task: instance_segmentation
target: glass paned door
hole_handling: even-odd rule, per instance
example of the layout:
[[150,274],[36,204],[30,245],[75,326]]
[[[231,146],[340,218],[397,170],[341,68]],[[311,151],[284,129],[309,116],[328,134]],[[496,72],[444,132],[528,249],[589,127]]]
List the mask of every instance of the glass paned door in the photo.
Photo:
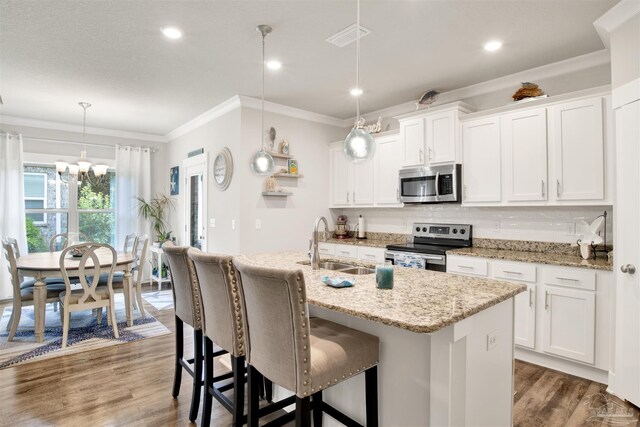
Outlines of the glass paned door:
[[184,220],[185,224],[184,229],[185,233],[184,240],[187,245],[206,251],[207,249],[207,213],[208,153],[204,153],[200,155],[186,159],[183,164],[185,193],[184,200],[185,209]]
[[201,249],[203,243],[205,230],[203,224],[204,220],[203,215],[202,197],[203,193],[203,174],[193,175],[189,177],[189,200],[190,217],[189,215],[190,226],[189,245],[196,248]]

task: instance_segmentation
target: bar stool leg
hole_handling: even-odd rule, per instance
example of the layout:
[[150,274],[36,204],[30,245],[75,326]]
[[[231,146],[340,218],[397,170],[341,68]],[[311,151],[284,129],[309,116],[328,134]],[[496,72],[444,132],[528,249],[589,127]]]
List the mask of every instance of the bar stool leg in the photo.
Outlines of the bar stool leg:
[[321,427],[322,425],[323,412],[322,407],[322,390],[312,395],[312,407],[313,423],[314,427]]
[[205,345],[205,356],[204,361],[205,365],[204,370],[205,376],[204,399],[204,404],[201,422],[201,427],[209,427],[210,423],[212,408],[212,399],[213,397],[210,390],[214,385],[213,381],[214,375],[213,346],[213,342],[207,337],[204,337]]
[[267,402],[272,403],[273,387],[273,385],[272,381],[265,377],[264,378],[264,379],[265,398]]
[[259,408],[259,396],[258,383],[262,381],[262,377],[256,369],[250,365],[248,367],[248,415],[248,427],[258,427],[259,420],[259,416],[258,412]]
[[194,330],[194,367],[193,388],[190,412],[189,418],[193,423],[197,418],[200,400],[200,395],[202,386],[203,362],[203,339],[202,330]]
[[366,423],[367,427],[378,427],[378,402],[377,379],[377,366],[373,366],[365,371],[365,390],[366,412]]
[[233,425],[237,427],[243,426],[244,408],[244,374],[245,358],[244,356],[236,357],[231,356],[232,367],[234,376],[233,378],[234,384],[233,411]]
[[296,396],[295,421],[295,427],[311,427],[310,412],[310,397],[300,398]]
[[180,361],[183,357],[183,351],[184,353],[183,344],[184,340],[183,339],[184,334],[183,325],[183,321],[177,316],[175,316],[176,349],[175,368],[173,388],[172,394],[174,398],[178,397],[180,390],[182,375],[182,366]]

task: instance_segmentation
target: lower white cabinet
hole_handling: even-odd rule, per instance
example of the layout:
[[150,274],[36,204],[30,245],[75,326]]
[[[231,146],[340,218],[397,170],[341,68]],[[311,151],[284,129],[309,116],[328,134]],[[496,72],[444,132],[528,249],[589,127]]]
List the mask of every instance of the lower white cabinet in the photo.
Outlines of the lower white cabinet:
[[370,261],[376,263],[384,263],[385,257],[385,248],[380,248],[361,246],[357,246],[357,258],[364,261]]
[[536,283],[527,283],[527,291],[518,295],[515,297],[514,328],[514,340],[516,345],[532,349],[535,349],[536,313],[536,306],[535,302],[536,290]]
[[342,245],[338,244],[336,245],[335,246],[334,255],[336,256],[348,258],[357,258],[357,247],[352,245]]
[[321,242],[318,246],[320,255],[326,255],[335,256],[343,258],[351,258],[374,263],[384,263],[385,248],[381,248],[366,246],[360,246],[344,244],[327,243]]
[[319,243],[318,246],[318,252],[322,255],[334,255],[335,253],[335,246],[334,244],[326,243]]
[[545,299],[542,348],[544,352],[591,364],[595,363],[595,325],[596,321],[595,302],[596,296],[593,291],[556,287],[544,285],[544,292]]

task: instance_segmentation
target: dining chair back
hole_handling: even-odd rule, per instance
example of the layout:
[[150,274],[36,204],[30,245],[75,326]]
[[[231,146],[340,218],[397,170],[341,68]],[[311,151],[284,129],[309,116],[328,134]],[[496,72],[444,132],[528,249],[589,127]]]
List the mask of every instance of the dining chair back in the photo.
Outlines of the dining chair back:
[[19,275],[17,267],[17,259],[19,256],[19,250],[16,239],[8,237],[2,240],[3,251],[13,289],[13,295],[19,297],[20,293],[20,285],[23,280],[21,276]]
[[[115,249],[108,244],[88,243],[82,243],[70,246],[63,250],[60,256],[60,267],[66,290],[60,294],[60,300],[63,306],[63,333],[62,348],[66,348],[71,311],[77,311],[107,308],[115,338],[119,338],[115,315],[114,295],[112,281],[116,265],[117,255]],[[99,285],[101,269],[108,273],[106,285]],[[70,277],[78,277],[79,288],[72,289]],[[81,254],[78,261],[68,259],[67,255],[71,252]],[[74,272],[70,276],[70,271]]]
[[[79,239],[84,242],[88,242],[88,237],[83,233],[72,233],[66,232],[64,233],[60,233],[53,236],[50,240],[49,244],[49,248],[50,252],[54,252],[58,250],[62,250],[66,249],[69,243],[69,239],[70,235],[76,234]],[[61,239],[60,245],[58,245],[58,239]]]
[[135,257],[135,263],[133,269],[135,273],[134,284],[135,291],[136,293],[137,305],[142,317],[146,317],[142,299],[142,283],[148,248],[149,240],[148,235],[144,234],[136,237],[132,250]]
[[124,245],[122,250],[126,253],[132,253],[134,250],[135,242],[136,244],[137,233],[133,232],[135,233],[127,234],[125,237]]

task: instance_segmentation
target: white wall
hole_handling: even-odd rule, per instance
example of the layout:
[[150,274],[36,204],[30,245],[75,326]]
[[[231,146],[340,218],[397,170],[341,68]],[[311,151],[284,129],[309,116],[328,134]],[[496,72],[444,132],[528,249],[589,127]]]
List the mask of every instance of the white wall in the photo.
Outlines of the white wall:
[[612,86],[614,89],[623,85],[640,77],[640,14],[637,14],[611,33],[611,54]]
[[489,207],[485,208],[467,207],[451,204],[417,205],[394,209],[333,209],[333,219],[342,214],[348,215],[352,230],[358,216],[362,214],[365,219],[367,231],[412,234],[412,222],[456,223],[473,225],[473,237],[513,240],[525,240],[574,243],[584,230],[585,222],[591,222],[606,209],[608,213],[607,226],[607,239],[610,244],[613,240],[613,217],[611,207]]

